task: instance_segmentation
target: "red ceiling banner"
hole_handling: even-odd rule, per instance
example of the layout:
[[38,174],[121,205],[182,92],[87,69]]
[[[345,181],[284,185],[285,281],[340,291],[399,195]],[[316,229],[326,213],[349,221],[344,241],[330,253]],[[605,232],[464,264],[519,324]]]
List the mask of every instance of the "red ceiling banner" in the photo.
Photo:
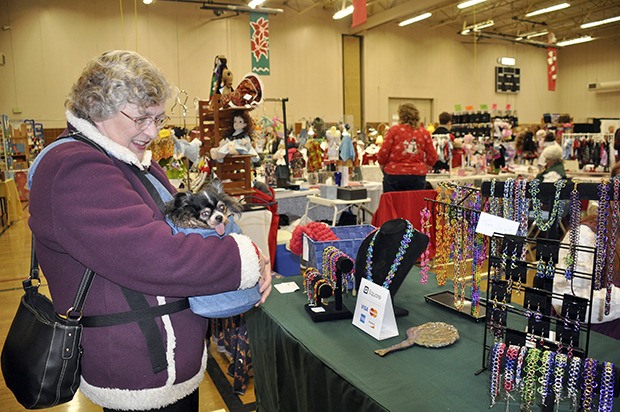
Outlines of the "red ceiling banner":
[[366,23],[367,19],[367,13],[366,0],[353,0],[354,11],[352,17],[352,26],[353,28],[362,24]]
[[557,49],[550,46],[547,50],[547,55],[548,77],[548,91],[555,91],[556,82],[557,78]]

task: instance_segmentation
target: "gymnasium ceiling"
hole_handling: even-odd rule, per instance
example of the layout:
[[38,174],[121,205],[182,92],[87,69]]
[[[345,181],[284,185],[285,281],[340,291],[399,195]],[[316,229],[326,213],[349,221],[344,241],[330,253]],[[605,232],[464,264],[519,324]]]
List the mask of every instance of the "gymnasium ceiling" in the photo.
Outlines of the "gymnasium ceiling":
[[[350,30],[350,34],[362,34],[366,31],[376,29],[387,24],[395,24],[412,17],[428,12],[432,13],[431,17],[416,24],[431,30],[441,27],[447,27],[461,33],[464,27],[493,20],[493,26],[470,32],[469,36],[477,35],[483,38],[492,38],[544,47],[550,43],[548,34],[530,38],[526,36],[547,31],[559,41],[590,35],[595,38],[620,37],[620,21],[586,29],[580,28],[581,24],[620,16],[620,0],[489,0],[469,8],[459,9],[456,5],[465,0],[367,0],[367,23]],[[287,13],[303,14],[317,8],[327,10],[331,14],[346,5],[350,5],[352,0],[266,0],[262,7],[281,9],[286,17]],[[171,0],[195,3],[205,5],[215,13],[219,4],[239,5],[243,7],[248,4],[240,0]],[[525,16],[530,12],[564,2],[571,6],[560,10],[530,17]],[[351,22],[351,15],[344,18]]]

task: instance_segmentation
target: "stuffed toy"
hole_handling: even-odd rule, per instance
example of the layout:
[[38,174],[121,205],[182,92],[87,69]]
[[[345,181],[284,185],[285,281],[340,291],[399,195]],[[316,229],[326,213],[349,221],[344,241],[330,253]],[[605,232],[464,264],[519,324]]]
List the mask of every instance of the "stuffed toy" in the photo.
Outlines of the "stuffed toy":
[[263,86],[259,77],[253,73],[247,73],[236,88],[230,93],[221,97],[221,106],[242,109],[253,109],[262,103],[263,99]]
[[233,74],[231,70],[227,68],[222,71],[221,86],[218,92],[222,95],[227,95],[233,92],[233,86],[232,88],[233,80]]

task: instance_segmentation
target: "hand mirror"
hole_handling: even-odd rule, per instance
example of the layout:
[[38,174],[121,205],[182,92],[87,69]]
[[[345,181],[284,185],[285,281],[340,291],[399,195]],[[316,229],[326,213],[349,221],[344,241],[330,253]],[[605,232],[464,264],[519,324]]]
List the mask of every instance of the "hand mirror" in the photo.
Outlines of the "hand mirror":
[[429,322],[418,326],[407,329],[406,333],[407,339],[398,344],[382,349],[373,351],[380,356],[384,356],[391,352],[408,348],[416,344],[422,346],[436,348],[447,346],[452,344],[459,339],[459,334],[457,329],[452,325],[441,322]]

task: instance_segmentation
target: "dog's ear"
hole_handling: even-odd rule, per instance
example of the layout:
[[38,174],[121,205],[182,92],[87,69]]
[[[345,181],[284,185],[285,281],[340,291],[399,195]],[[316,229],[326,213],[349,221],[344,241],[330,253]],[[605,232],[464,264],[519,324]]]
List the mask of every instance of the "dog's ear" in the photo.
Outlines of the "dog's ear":
[[224,194],[225,193],[223,185],[220,179],[216,178],[210,182],[210,184],[215,192],[220,194]]
[[191,193],[187,192],[177,192],[174,197],[174,207],[178,209],[187,205],[191,197]]

